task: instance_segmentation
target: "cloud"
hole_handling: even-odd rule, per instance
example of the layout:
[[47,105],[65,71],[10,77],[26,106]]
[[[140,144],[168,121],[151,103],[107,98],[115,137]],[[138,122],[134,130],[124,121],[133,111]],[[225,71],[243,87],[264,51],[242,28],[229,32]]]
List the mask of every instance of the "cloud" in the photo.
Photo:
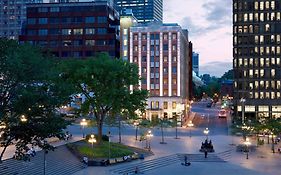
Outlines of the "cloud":
[[232,69],[233,64],[231,63],[233,62],[212,61],[214,62],[210,62],[206,63],[205,64],[200,66],[200,74],[206,74],[206,73],[211,75],[212,76],[220,77],[226,72],[231,69]]

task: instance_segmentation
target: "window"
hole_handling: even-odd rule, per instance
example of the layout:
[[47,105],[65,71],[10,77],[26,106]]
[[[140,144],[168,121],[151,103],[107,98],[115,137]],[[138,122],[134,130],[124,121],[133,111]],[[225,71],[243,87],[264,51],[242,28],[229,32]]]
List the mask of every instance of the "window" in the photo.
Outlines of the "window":
[[41,24],[47,24],[48,19],[46,18],[39,18],[39,19],[38,23]]
[[177,105],[177,104],[174,100],[172,103],[172,109],[176,109]]
[[173,33],[172,36],[173,41],[174,40],[177,39],[177,34]]
[[95,40],[86,40],[85,43],[87,46],[94,46],[95,44]]
[[49,18],[49,23],[52,24],[56,24],[60,23],[60,22],[59,18]]
[[93,28],[86,28],[85,32],[87,32],[85,33],[91,35],[95,34],[95,29]]
[[49,34],[52,35],[59,35],[60,33],[60,29],[49,29]]
[[164,34],[163,37],[164,40],[167,40],[168,38],[168,34]]
[[85,20],[86,23],[94,23],[95,21],[95,17],[86,17]]
[[97,17],[97,22],[100,23],[106,23],[107,21],[107,17]]
[[98,28],[97,30],[97,34],[106,34],[107,32],[106,28]]
[[43,35],[47,35],[48,34],[48,30],[46,29],[40,29],[38,32],[38,34],[42,36]]
[[168,51],[168,44],[163,44],[163,49],[164,51]]
[[79,46],[83,45],[83,40],[74,40],[73,43],[74,46]]
[[168,102],[166,101],[163,102],[163,107],[164,109],[168,109]]
[[44,12],[48,12],[48,8],[46,7],[40,7],[42,8],[38,8],[38,11],[39,13]]
[[175,74],[177,73],[177,67],[172,67],[172,73]]
[[27,35],[36,35],[36,30],[28,30],[27,33]]
[[147,61],[147,57],[145,56],[142,57],[142,62],[146,62]]
[[177,57],[175,56],[173,56],[173,62],[177,62]]
[[146,40],[147,37],[146,34],[142,34],[142,40]]
[[27,24],[36,24],[36,18],[28,18],[27,20]]
[[168,62],[168,57],[166,56],[164,56],[163,59],[164,62]]
[[51,7],[50,10],[50,12],[59,12],[60,11],[59,7]]
[[72,45],[72,44],[71,40],[63,40],[62,43],[63,46],[67,47]]
[[82,35],[83,33],[83,29],[73,29],[73,34],[76,35]]
[[62,29],[62,35],[71,35],[72,33],[71,29]]
[[172,51],[176,51],[177,50],[177,46],[175,45],[172,46]]

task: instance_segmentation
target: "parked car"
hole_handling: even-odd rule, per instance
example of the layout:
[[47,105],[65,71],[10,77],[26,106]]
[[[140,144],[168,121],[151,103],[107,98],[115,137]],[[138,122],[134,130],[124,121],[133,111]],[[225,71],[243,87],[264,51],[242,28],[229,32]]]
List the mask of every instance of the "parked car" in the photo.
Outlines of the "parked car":
[[219,111],[218,117],[221,118],[226,118],[227,116],[227,111],[223,109]]

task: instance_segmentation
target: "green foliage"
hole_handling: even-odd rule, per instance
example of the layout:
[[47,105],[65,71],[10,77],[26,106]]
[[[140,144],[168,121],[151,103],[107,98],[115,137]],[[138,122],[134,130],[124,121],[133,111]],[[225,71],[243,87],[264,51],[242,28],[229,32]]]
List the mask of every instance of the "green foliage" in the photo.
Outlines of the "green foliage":
[[115,116],[121,114],[127,117],[134,117],[136,110],[144,111],[145,109],[148,92],[144,90],[135,89],[131,92],[129,87],[138,85],[139,79],[137,66],[122,60],[112,59],[106,54],[101,54],[96,57],[85,60],[70,60],[62,62],[62,69],[64,80],[76,88],[76,93],[81,93],[86,96],[86,100],[82,105],[82,110],[85,114],[90,112],[94,114],[97,123],[98,131],[98,141],[101,141],[102,132],[102,128],[106,115],[109,113]]
[[224,74],[221,78],[221,80],[233,80],[234,78],[234,73],[233,69],[232,69],[228,71],[224,73]]
[[[107,142],[102,142],[101,144],[97,145],[95,144],[93,149],[91,146],[91,144],[87,143],[83,145],[76,146],[76,148],[78,151],[82,156],[86,156],[90,158],[108,158],[109,154],[109,143]],[[110,157],[113,158],[121,157],[131,155],[133,154],[133,150],[132,152],[127,146],[117,143],[110,143],[110,153],[111,153]]]
[[[37,145],[42,148],[51,148],[51,146],[42,142],[45,138],[54,137],[62,137],[62,130],[66,127],[67,123],[61,118],[57,116],[56,109],[58,107],[69,100],[70,91],[68,90],[68,86],[60,77],[57,69],[57,65],[55,60],[42,54],[40,50],[29,45],[18,45],[16,41],[0,39],[0,112],[0,121],[1,125],[5,125],[5,128],[1,128],[0,131],[2,133],[1,144],[4,148],[0,156],[0,161],[5,151],[6,147],[15,142],[18,156],[22,156],[28,148],[27,145],[30,144]],[[22,123],[21,118],[23,114],[28,121]]]

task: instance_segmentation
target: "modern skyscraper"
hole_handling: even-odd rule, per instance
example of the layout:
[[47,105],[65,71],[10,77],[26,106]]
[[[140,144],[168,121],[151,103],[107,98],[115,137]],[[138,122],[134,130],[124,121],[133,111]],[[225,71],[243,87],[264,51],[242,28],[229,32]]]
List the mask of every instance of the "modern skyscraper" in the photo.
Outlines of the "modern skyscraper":
[[43,3],[43,0],[1,0],[0,3],[0,37],[4,38],[13,39],[18,39],[18,37],[21,32],[21,28],[23,24],[26,19],[26,4],[29,3]]
[[281,89],[281,60],[280,62],[281,52],[280,48],[281,40],[281,0],[233,0],[233,56],[234,78],[234,95],[235,111],[241,118],[242,123],[247,122],[248,120],[264,118],[276,118],[281,117],[281,97],[280,93]]
[[119,24],[120,26],[119,14],[106,2],[75,2],[73,3],[53,3],[31,4],[27,5],[27,23],[23,30],[24,34],[20,36],[20,41],[29,43],[40,46],[52,52],[57,57],[63,58],[72,57],[82,58],[85,57],[91,57],[100,52],[107,52],[111,57],[120,58]]
[[146,112],[146,119],[155,120],[159,118],[174,118],[178,117],[178,121],[181,121],[181,112],[187,112],[190,95],[191,73],[192,67],[191,63],[190,44],[188,40],[188,34],[187,30],[183,30],[179,25],[174,24],[150,23],[148,24],[141,24],[131,27],[129,33],[129,43],[128,41],[129,48],[128,57],[130,62],[138,65],[139,69],[139,75],[143,78],[139,83],[139,88],[145,89],[150,92],[150,96],[148,99],[148,104]]
[[132,11],[134,15],[138,20],[138,22],[143,23],[149,22],[152,21],[163,21],[163,0],[115,0],[115,5],[116,9],[120,12],[121,16],[123,15],[127,8],[128,9],[132,9]]
[[199,75],[199,54],[194,52],[192,52],[192,67],[194,72],[195,72],[198,77]]

